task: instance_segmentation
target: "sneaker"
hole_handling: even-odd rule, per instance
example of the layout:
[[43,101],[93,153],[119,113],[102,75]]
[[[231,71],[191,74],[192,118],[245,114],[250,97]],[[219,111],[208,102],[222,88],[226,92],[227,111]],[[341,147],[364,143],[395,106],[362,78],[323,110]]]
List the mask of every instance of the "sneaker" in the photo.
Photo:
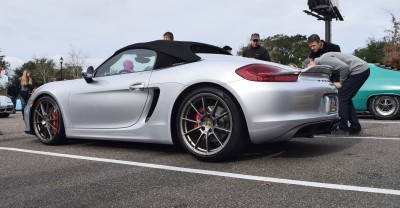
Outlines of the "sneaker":
[[349,131],[344,130],[340,129],[338,129],[330,134],[333,136],[339,136],[337,137],[344,136],[349,136]]
[[360,134],[362,130],[360,129],[362,128],[350,128],[349,130],[349,134],[352,135],[356,135]]

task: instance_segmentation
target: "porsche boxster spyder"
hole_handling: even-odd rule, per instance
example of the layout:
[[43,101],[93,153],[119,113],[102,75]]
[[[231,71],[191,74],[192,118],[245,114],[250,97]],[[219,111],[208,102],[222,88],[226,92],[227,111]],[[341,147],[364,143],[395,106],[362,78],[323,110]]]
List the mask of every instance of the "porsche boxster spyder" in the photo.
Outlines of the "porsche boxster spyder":
[[78,138],[102,140],[113,140],[182,145],[189,152],[198,159],[210,161],[223,160],[238,154],[248,142],[258,143],[289,140],[295,137],[311,136],[321,133],[329,133],[338,123],[337,90],[329,80],[331,68],[324,66],[316,66],[311,68],[300,70],[284,65],[231,55],[221,48],[203,43],[159,40],[151,42],[132,44],[117,51],[96,69],[89,67],[80,79],[47,83],[36,90],[31,97],[27,106],[24,110],[26,128],[25,132],[35,135],[44,144],[59,144],[67,142],[71,138]]

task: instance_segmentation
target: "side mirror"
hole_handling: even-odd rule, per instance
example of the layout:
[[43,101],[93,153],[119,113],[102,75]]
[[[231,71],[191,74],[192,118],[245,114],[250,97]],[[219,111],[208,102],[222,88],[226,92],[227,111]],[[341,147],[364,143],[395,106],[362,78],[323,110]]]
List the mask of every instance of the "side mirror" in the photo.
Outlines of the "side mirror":
[[89,83],[93,82],[94,70],[93,66],[89,66],[86,71],[82,73],[82,75],[86,82]]

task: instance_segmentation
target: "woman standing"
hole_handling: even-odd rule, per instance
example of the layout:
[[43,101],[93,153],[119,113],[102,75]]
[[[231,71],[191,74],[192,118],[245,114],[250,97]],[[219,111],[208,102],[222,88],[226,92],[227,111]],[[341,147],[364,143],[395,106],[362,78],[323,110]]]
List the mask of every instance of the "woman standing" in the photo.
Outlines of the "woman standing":
[[22,109],[22,114],[24,114],[24,109],[27,103],[29,98],[31,95],[34,88],[33,86],[33,82],[31,76],[31,74],[29,70],[24,70],[23,75],[19,78],[20,82],[21,91],[20,92],[20,97]]

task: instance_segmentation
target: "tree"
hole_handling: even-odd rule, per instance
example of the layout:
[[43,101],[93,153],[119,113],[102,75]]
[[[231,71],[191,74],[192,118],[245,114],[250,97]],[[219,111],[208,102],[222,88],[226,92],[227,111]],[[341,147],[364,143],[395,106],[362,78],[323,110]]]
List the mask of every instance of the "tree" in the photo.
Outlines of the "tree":
[[[8,77],[8,78],[13,75],[11,70],[10,67],[10,63],[9,63],[6,61],[4,59],[5,56],[4,55],[0,55],[0,80],[4,74],[5,75]],[[0,82],[0,94],[6,94],[6,85],[4,83]]]
[[[277,35],[260,40],[260,45],[266,48],[269,52],[272,61],[277,63],[286,64],[293,63],[297,65],[297,66],[301,66],[301,61],[308,57],[310,50],[306,42],[307,39],[305,35],[299,35],[289,36],[281,34],[277,34]],[[243,46],[238,52],[239,55],[241,55],[246,46]]]
[[388,11],[388,13],[392,16],[392,20],[391,21],[393,25],[392,29],[386,30],[384,31],[388,34],[383,38],[386,43],[384,47],[385,58],[384,59],[384,64],[388,66],[396,68],[400,68],[400,21],[397,21],[395,17],[392,13]]
[[43,57],[41,58],[35,58],[34,61],[35,66],[35,70],[31,71],[32,75],[32,79],[36,80],[36,82],[40,85],[50,82],[55,76],[55,64],[52,59],[48,59],[48,58]]
[[[0,55],[0,76],[1,78],[1,74],[4,74],[8,76],[8,77],[12,75],[10,67],[10,63],[6,61],[5,61],[4,57],[5,57],[4,55]],[[0,51],[1,53],[1,49]]]
[[18,67],[15,71],[15,75],[12,80],[13,84],[19,85],[19,78],[23,75],[23,71],[25,70],[29,70],[31,72],[31,76],[33,80],[33,83],[35,87],[39,87],[39,86],[54,80],[57,75],[55,67],[55,64],[52,59],[48,59],[48,58],[43,57],[41,58],[36,58],[25,63],[19,68]]
[[373,38],[370,38],[367,43],[367,47],[357,49],[352,53],[356,56],[364,60],[369,63],[383,63],[384,61],[384,53],[385,41],[381,40],[377,40]]
[[79,49],[80,50],[76,50],[72,47],[71,46],[71,51],[69,52],[69,56],[67,61],[66,64],[66,70],[65,70],[67,75],[66,76],[67,78],[76,79],[81,77],[81,73],[83,69],[83,65],[85,65],[85,61],[88,56]]

